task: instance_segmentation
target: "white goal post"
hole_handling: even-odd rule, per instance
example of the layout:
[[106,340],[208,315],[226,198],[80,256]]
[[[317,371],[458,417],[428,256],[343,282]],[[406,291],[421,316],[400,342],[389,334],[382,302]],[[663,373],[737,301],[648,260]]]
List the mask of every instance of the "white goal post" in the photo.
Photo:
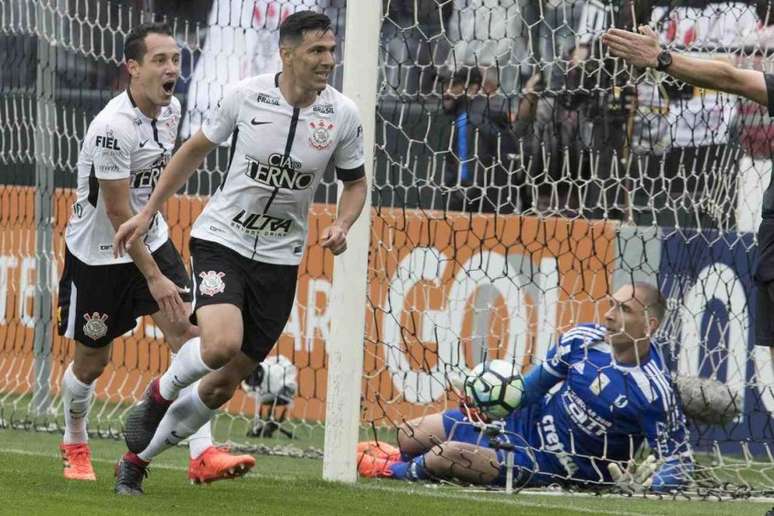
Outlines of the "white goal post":
[[[364,210],[350,231],[347,240],[348,250],[334,260],[331,306],[332,317],[330,339],[327,344],[328,374],[325,424],[323,479],[332,481],[355,482],[357,478],[355,459],[355,449],[359,434],[361,385],[363,370],[363,350],[370,237],[370,214],[371,196],[369,187]],[[381,2],[377,0],[358,0],[347,5],[344,57],[343,93],[357,104],[362,121],[365,168],[368,184],[372,184],[378,71],[378,46],[381,23]]]

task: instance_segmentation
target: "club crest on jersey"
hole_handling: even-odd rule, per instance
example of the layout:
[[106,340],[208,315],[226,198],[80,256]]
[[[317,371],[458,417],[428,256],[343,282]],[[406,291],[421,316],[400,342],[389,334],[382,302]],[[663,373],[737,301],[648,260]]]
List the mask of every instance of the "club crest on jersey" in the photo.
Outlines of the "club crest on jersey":
[[179,117],[176,113],[172,113],[169,117],[165,124],[167,128],[175,128],[178,123]]
[[199,286],[199,290],[202,295],[213,296],[224,291],[225,287],[225,283],[222,279],[226,273],[211,271],[206,272],[201,272],[199,275],[201,282]]
[[319,150],[323,150],[330,146],[333,140],[332,135],[333,124],[324,120],[319,120],[315,122],[310,122],[310,133],[309,142],[311,146]]
[[101,314],[97,312],[90,314],[84,314],[84,318],[86,322],[83,327],[84,334],[93,340],[97,340],[106,335],[108,328],[105,321],[110,317],[106,314]]
[[599,373],[592,381],[590,385],[590,389],[595,395],[599,396],[602,391],[610,382],[610,379],[603,373]]

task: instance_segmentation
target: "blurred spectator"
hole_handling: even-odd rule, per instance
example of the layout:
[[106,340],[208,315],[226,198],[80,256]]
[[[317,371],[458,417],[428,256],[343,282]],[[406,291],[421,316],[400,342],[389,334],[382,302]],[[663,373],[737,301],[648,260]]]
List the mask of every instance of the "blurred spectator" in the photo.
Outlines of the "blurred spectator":
[[382,48],[381,62],[387,94],[407,95],[430,94],[434,89],[437,69],[441,67],[449,52],[449,40],[444,35],[445,25],[452,11],[452,5],[449,1],[435,0],[383,0],[383,11],[386,15],[383,21],[381,34]]
[[477,67],[462,67],[453,75],[443,96],[443,110],[453,126],[450,146],[443,173],[443,183],[447,188],[446,209],[462,211],[505,214],[522,211],[531,203],[524,184],[525,171],[520,153],[521,139],[534,118],[537,96],[534,90],[540,81],[540,75],[535,75],[528,82],[524,93],[515,103],[498,90],[498,83],[494,74],[483,75]]

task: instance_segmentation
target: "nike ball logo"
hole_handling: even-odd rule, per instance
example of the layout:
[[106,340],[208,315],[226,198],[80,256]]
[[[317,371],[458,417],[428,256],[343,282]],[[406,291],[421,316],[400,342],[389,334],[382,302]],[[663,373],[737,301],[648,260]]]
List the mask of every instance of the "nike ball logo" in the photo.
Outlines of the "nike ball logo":
[[254,125],[260,125],[269,124],[272,122],[268,121],[257,121],[255,117],[251,120],[251,124]]
[[141,148],[142,148],[146,145],[149,140],[150,139],[146,139],[146,140],[140,143],[139,146]]

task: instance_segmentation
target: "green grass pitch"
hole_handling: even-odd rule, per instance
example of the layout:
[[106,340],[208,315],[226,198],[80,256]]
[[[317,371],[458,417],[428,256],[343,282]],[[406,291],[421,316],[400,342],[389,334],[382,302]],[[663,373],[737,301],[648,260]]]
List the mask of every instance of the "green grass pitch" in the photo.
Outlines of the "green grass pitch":
[[359,514],[416,515],[498,514],[547,516],[564,514],[637,515],[669,514],[690,515],[763,515],[774,506],[774,501],[768,503],[743,501],[721,502],[657,500],[647,499],[521,493],[514,495],[427,484],[413,484],[388,480],[361,480],[354,486],[321,481],[322,461],[311,459],[259,456],[255,470],[243,479],[214,483],[208,486],[192,486],[186,479],[187,449],[173,449],[158,458],[145,482],[146,495],[142,497],[118,497],[113,494],[113,464],[123,451],[123,442],[96,438],[91,442],[98,482],[77,482],[63,480],[57,447],[60,437],[54,434],[2,429],[0,435],[0,514],[52,514],[225,514],[242,513],[288,515]]

